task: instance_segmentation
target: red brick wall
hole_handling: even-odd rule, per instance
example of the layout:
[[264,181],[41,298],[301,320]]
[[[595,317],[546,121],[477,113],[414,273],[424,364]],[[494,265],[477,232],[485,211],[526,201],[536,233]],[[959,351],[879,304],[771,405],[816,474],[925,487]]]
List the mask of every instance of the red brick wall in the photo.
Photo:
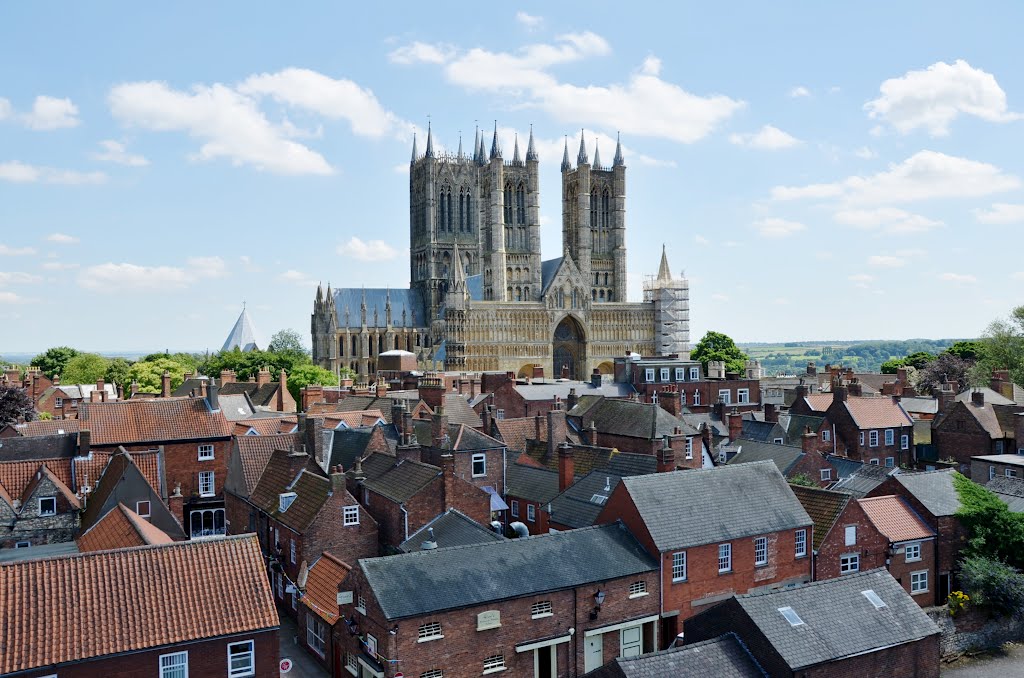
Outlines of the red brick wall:
[[[889,540],[879,532],[870,521],[860,505],[854,500],[850,500],[818,549],[815,565],[815,581],[840,577],[840,560],[843,555],[855,553],[860,554],[859,571],[885,566]],[[845,526],[856,526],[856,545],[845,546]]]
[[[232,446],[231,438],[223,439],[198,440],[163,444],[164,452],[165,476],[168,494],[172,494],[176,485],[180,482],[182,495],[187,502],[190,497],[198,497],[199,489],[199,471],[214,471],[215,494],[220,495],[224,488]],[[212,444],[214,448],[214,459],[199,461],[198,448],[200,444]],[[149,450],[156,448],[158,444],[142,444],[123,445],[128,451]],[[116,450],[118,446],[107,446],[100,448],[109,451]],[[186,524],[183,516],[176,516]]]
[[[958,462],[958,471],[982,483],[987,482],[987,474],[980,478],[973,478],[971,465],[973,456],[988,455],[995,454],[994,443],[990,436],[966,409],[973,406],[966,403],[956,403],[952,411],[945,415],[937,428],[933,428],[932,437],[939,459],[953,458]],[[1011,453],[1016,450],[1006,450]]]
[[108,678],[152,678],[159,675],[159,657],[164,654],[188,651],[188,678],[222,678],[227,675],[227,647],[229,643],[254,640],[256,678],[279,678],[279,645],[277,629],[268,631],[243,634],[226,639],[218,639],[129,654],[98,658],[93,660],[62,665],[26,674],[32,678],[40,678],[56,674],[63,678],[94,678],[98,675]]
[[[791,479],[799,474],[803,474],[823,488],[835,482],[835,478],[831,478],[836,474],[834,470],[827,460],[816,451],[804,455],[790,470],[786,477]],[[822,481],[820,471],[823,469],[830,469],[830,480]]]
[[938,678],[940,671],[939,635],[937,634],[922,640],[839,661],[831,662],[799,673],[808,678]]
[[351,565],[360,559],[379,556],[378,525],[372,514],[360,506],[358,525],[344,526],[343,507],[348,506],[359,505],[354,497],[342,488],[331,495],[301,540],[301,558],[310,564],[324,552],[328,552]]
[[[885,428],[875,429],[864,429],[864,443],[860,444],[860,430],[842,402],[835,402],[828,408],[828,417],[834,423],[836,433],[846,450],[846,455],[853,459],[868,463],[873,459],[877,459],[879,464],[884,465],[886,457],[894,457],[894,466],[909,465],[914,442],[913,426],[891,427],[894,432],[893,445],[885,445]],[[878,446],[870,446],[870,430],[878,431]],[[901,435],[907,435],[909,448],[905,450],[901,449]]]
[[[904,552],[892,554],[888,567],[889,571],[920,606],[927,607],[934,605],[938,583],[937,574],[935,566],[935,539],[921,541],[921,560],[908,562],[906,561],[905,543],[898,546]],[[911,592],[911,573],[923,570],[928,571],[928,591],[915,594]]]

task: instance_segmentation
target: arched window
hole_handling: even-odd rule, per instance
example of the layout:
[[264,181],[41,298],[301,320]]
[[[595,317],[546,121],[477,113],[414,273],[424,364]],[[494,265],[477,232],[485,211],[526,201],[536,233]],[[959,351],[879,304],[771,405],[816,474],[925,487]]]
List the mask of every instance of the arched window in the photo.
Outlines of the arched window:
[[591,228],[597,228],[599,224],[598,216],[599,216],[598,212],[599,196],[596,190],[590,194],[590,224]]
[[601,224],[602,228],[608,228],[610,225],[610,195],[608,189],[606,188],[602,191],[601,204]]
[[517,223],[521,225],[526,225],[525,185],[521,182],[516,189],[516,215]]
[[522,288],[520,287],[516,287],[516,301],[522,301]]
[[349,355],[355,356],[359,355],[357,347],[357,337],[353,335],[351,338],[351,354]]
[[466,232],[471,232],[472,230],[471,194],[468,191],[465,197],[466,209],[466,217],[465,228]]
[[448,232],[453,232],[453,220],[452,197],[451,189],[449,187],[446,193],[446,228]]
[[600,301],[604,301],[605,299],[605,291],[603,290],[601,290],[599,294],[599,297]]
[[529,286],[527,286],[523,288],[524,299],[529,301],[530,297],[530,290]]
[[445,220],[444,209],[445,201],[443,191],[438,195],[436,212],[437,210],[435,229],[435,236],[439,233],[443,232]]
[[459,209],[458,228],[459,232],[465,232],[465,222],[467,214],[465,202],[465,197],[464,190],[460,188],[459,197]]
[[511,183],[505,185],[504,194],[503,216],[505,225],[510,227],[513,223],[513,189]]
[[506,300],[511,300],[512,298],[512,287],[508,285],[507,290],[507,295],[505,299]]
[[595,301],[597,300],[597,291],[596,289],[592,289],[592,300]]
[[613,301],[613,290],[608,290],[607,299],[609,302]]
[[606,287],[609,283],[609,275],[606,271],[606,273],[604,273],[604,285],[606,285]]

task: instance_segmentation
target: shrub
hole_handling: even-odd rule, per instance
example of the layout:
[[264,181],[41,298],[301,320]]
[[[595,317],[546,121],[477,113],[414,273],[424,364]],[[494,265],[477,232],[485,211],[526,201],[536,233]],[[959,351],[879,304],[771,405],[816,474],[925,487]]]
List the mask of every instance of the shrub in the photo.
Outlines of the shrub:
[[960,566],[960,577],[965,589],[970,592],[975,603],[986,607],[993,611],[1017,617],[1024,616],[1024,575],[1017,569],[998,560],[982,556],[971,556],[962,560]]

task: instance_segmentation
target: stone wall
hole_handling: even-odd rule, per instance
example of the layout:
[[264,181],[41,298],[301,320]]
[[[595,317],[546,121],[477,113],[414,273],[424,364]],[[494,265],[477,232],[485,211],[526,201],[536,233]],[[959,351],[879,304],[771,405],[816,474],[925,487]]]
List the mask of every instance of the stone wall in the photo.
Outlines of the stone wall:
[[930,618],[938,625],[941,631],[940,642],[940,654],[944,659],[953,658],[967,651],[999,648],[1003,643],[1024,640],[1024,619],[1018,620],[1007,617],[999,617],[989,618],[986,612],[972,606],[959,613],[955,618],[950,616],[946,605],[924,609]]

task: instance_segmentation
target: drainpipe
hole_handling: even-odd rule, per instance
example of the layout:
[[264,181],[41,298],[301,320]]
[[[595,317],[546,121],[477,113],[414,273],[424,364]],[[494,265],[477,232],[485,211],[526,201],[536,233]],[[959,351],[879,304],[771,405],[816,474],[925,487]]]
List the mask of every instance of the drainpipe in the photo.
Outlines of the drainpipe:
[[[502,471],[502,499],[507,502],[507,489],[506,485],[507,463],[507,447],[502,447],[502,458],[503,462]],[[505,524],[507,528],[509,521],[509,517],[508,513],[505,513]]]
[[665,588],[664,575],[664,561],[665,557],[663,553],[659,553],[659,584],[660,611],[658,623],[656,624],[654,634],[655,652],[657,652],[660,645],[660,641],[659,634],[661,626],[660,620],[664,612],[664,592]]
[[403,542],[409,538],[408,525],[408,512],[404,505],[405,504],[400,504],[400,509],[403,514],[404,531],[404,535]]
[[837,445],[835,425],[833,422],[832,428],[832,432],[833,454],[837,454]]

